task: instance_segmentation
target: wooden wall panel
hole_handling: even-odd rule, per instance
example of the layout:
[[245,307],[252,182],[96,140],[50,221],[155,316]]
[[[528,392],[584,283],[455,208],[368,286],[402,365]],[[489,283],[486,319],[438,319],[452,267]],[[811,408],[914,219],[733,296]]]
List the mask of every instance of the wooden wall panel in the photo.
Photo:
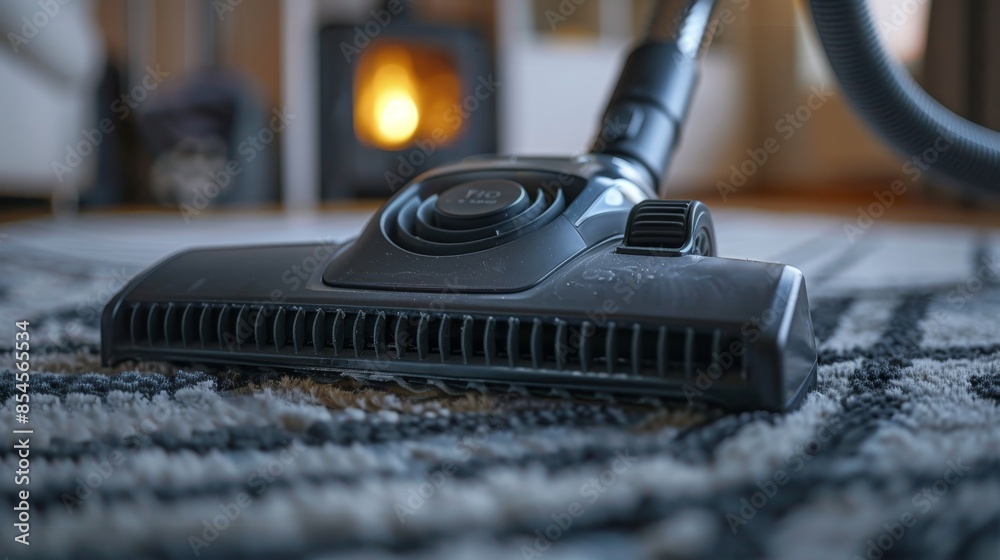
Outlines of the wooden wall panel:
[[259,83],[266,95],[271,106],[278,106],[281,102],[281,3],[274,0],[244,0],[231,12],[227,12],[220,23],[219,32],[219,39],[221,59],[225,64],[246,73]]

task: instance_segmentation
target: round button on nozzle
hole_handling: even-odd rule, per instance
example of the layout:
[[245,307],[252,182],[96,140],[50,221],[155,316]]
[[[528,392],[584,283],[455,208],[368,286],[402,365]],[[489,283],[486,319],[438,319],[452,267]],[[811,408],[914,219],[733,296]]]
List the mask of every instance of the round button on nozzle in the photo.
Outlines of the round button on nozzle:
[[522,212],[529,207],[531,202],[524,187],[515,181],[504,179],[486,179],[461,184],[451,188],[439,195],[434,207],[440,226],[452,229],[469,229],[488,226],[505,220]]

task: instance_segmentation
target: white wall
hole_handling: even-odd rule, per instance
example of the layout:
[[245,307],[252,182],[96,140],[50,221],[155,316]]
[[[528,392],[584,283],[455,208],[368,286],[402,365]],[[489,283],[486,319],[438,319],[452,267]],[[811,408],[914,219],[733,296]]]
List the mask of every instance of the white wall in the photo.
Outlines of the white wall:
[[[611,34],[592,41],[579,40],[567,41],[540,40],[531,33],[530,0],[498,0],[499,72],[503,83],[498,118],[501,130],[501,152],[519,154],[580,154],[588,148],[632,42],[626,33]],[[667,185],[685,187],[713,185],[720,169],[737,160],[745,148],[752,100],[745,92],[746,77],[739,56],[726,46],[712,49],[703,66],[701,82],[696,94],[681,145],[668,176]],[[620,13],[627,3],[604,0]],[[624,14],[623,20],[630,21],[630,14]]]

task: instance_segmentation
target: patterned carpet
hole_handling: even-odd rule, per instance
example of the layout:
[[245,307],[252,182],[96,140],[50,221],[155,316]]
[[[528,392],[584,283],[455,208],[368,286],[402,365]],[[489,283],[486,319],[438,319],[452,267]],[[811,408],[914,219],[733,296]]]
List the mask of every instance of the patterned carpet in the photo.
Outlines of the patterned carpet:
[[[131,275],[173,250],[190,245],[325,240],[347,236],[363,223],[363,216],[229,218],[185,223],[178,217],[85,218],[70,222],[27,222],[0,229],[0,404],[5,443],[0,450],[0,487],[9,505],[0,510],[0,557],[19,558],[634,558],[785,558],[789,559],[1000,558],[1000,231],[876,224],[850,243],[842,223],[816,217],[720,212],[715,216],[723,255],[793,263],[807,274],[820,353],[819,387],[795,413],[726,415],[716,412],[506,395],[342,377],[309,378],[273,372],[191,371],[160,363],[128,363],[109,369],[99,366],[97,322],[102,305]],[[30,444],[30,548],[15,543],[18,460],[14,429],[33,428]],[[16,424],[14,345],[17,320],[31,321],[30,424]]]

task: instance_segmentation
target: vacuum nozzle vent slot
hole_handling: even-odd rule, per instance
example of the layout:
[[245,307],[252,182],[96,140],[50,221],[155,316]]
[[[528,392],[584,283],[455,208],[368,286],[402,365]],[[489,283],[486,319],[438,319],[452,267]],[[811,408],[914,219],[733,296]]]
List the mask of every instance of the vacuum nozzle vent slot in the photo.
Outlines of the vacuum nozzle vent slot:
[[745,342],[738,332],[670,325],[654,325],[538,317],[477,316],[470,314],[431,313],[399,309],[357,310],[287,305],[172,303],[133,303],[115,316],[115,347],[127,356],[133,349],[146,356],[159,350],[196,359],[249,354],[253,355],[296,356],[327,367],[332,357],[350,367],[351,360],[380,360],[401,364],[417,362],[489,366],[509,369],[667,380],[685,382],[705,373],[737,383],[746,383],[746,369],[742,351],[737,357],[730,349]]

